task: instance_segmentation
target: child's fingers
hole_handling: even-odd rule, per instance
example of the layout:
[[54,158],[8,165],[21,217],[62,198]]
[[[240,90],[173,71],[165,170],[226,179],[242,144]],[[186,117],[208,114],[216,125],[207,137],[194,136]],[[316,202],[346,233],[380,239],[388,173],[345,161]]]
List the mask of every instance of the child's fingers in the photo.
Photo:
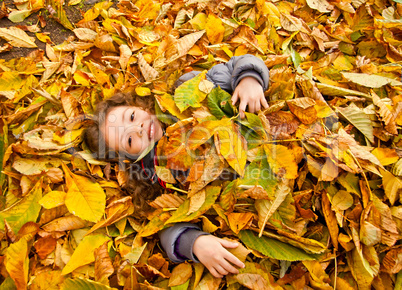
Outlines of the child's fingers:
[[238,274],[239,272],[237,268],[236,268],[227,261],[225,260],[221,262],[221,266],[227,271],[233,274]]
[[227,251],[225,254],[224,258],[228,261],[236,266],[241,267],[239,268],[244,268],[245,266],[243,262],[242,262],[235,256],[229,252]]
[[268,103],[267,102],[267,101],[263,95],[261,102],[261,103],[265,109],[269,107]]
[[255,111],[255,103],[254,101],[250,101],[248,104],[248,110],[250,113],[254,113]]
[[261,107],[260,101],[256,101],[255,106],[255,112],[256,112],[260,111]]
[[238,95],[238,90],[235,90],[233,94],[231,99],[232,103],[232,105],[235,105],[238,100],[239,96]]
[[246,116],[245,115],[244,113],[247,106],[247,102],[245,101],[241,101],[239,106],[239,110],[241,119],[242,119]]
[[219,239],[219,241],[223,247],[228,248],[236,248],[239,244],[236,242],[229,241],[224,239]]
[[221,278],[224,276],[220,274],[213,268],[212,268],[208,270],[210,271],[210,273],[216,278]]
[[217,274],[223,275],[227,275],[229,272],[226,270],[220,265],[216,265],[214,266],[215,270],[219,273]]

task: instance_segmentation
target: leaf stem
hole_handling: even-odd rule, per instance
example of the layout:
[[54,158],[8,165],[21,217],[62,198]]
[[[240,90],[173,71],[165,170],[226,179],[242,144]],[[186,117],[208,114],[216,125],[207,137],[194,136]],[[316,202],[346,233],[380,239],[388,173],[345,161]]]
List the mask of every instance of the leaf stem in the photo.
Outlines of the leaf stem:
[[183,190],[173,186],[174,185],[172,185],[168,183],[166,183],[166,188],[172,189],[177,191],[180,192],[187,194],[188,194],[188,191]]
[[368,190],[370,194],[370,200],[372,200],[372,192],[370,188],[370,185],[367,178],[365,173],[359,162],[349,148],[347,151],[352,157],[362,171],[363,176],[367,185]]

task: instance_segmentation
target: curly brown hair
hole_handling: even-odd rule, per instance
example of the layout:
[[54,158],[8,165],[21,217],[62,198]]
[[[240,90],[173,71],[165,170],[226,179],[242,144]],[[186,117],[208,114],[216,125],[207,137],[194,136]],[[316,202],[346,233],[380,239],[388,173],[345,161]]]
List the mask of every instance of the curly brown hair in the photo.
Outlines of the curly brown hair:
[[162,189],[158,183],[153,184],[141,174],[132,174],[142,169],[135,162],[135,158],[128,156],[122,156],[113,150],[107,147],[105,140],[100,128],[104,123],[107,115],[113,108],[121,106],[135,106],[154,114],[155,112],[154,105],[155,107],[154,99],[149,97],[142,97],[132,93],[128,93],[118,92],[110,98],[102,101],[98,104],[91,123],[84,132],[84,139],[87,146],[93,153],[97,159],[112,162],[119,162],[119,168],[125,171],[127,182],[122,185],[122,189],[127,193],[132,196],[136,214],[137,217],[142,219],[150,209],[148,201],[155,199],[161,193]]

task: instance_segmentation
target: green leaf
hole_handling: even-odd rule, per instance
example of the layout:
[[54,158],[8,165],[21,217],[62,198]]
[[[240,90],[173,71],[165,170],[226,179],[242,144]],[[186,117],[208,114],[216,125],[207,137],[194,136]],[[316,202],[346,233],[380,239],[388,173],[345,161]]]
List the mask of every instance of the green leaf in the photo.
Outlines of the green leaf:
[[26,18],[32,13],[32,10],[14,10],[16,11],[12,11],[9,15],[8,18],[11,22],[16,23],[21,22]]
[[274,239],[263,236],[259,239],[251,230],[244,230],[239,233],[239,236],[242,242],[246,244],[247,247],[251,248],[260,252],[266,256],[273,259],[289,261],[315,260],[316,260],[316,255],[309,254],[300,249],[293,246]]
[[190,280],[189,278],[186,282],[180,285],[170,287],[171,290],[187,290],[189,285]]
[[231,95],[219,87],[215,87],[208,95],[207,98],[207,102],[208,108],[213,115],[218,119],[222,119],[225,116],[229,118],[234,116],[235,112],[235,110],[231,103]]
[[130,252],[125,255],[124,254],[124,259],[129,261],[130,264],[134,264],[137,263],[145,249],[148,243],[146,241],[143,246],[132,248]]
[[[78,245],[66,266],[63,269],[61,275],[65,275],[73,271],[79,267],[89,264],[95,261],[94,251],[104,243],[110,239],[103,234],[93,234],[85,236],[81,242]],[[75,288],[69,288],[72,289],[77,289]]]
[[344,118],[345,118],[363,134],[365,135],[368,140],[372,143],[374,143],[374,137],[373,132],[374,130],[370,119],[368,115],[365,114],[362,110],[352,103],[350,106],[344,108],[338,107],[336,107],[336,110],[338,110]]
[[204,100],[207,94],[203,92],[199,89],[199,85],[201,81],[205,79],[206,71],[204,71],[193,78],[185,82],[178,87],[175,91],[174,99],[177,106],[181,112],[182,112],[189,107],[200,107],[201,105],[200,103]]
[[295,68],[298,68],[302,60],[300,55],[297,51],[292,48],[294,47],[291,47],[291,57],[292,61],[294,64]]
[[15,283],[11,277],[7,277],[0,286],[0,290],[17,290]]
[[352,73],[342,72],[341,74],[349,81],[366,87],[373,88],[379,88],[385,85],[389,84],[393,86],[402,86],[402,83],[394,79],[378,75],[361,73]]
[[221,188],[218,186],[208,186],[205,188],[206,192],[206,197],[205,201],[198,211],[194,212],[187,216],[190,206],[190,199],[186,199],[172,215],[166,222],[165,224],[168,224],[180,222],[187,222],[192,220],[198,217],[207,211],[215,202],[220,192]]
[[83,219],[94,222],[98,222],[100,220],[104,213],[106,202],[106,196],[104,191],[100,185],[83,176],[74,174],[69,170],[67,166],[62,163],[65,174],[68,191],[65,199],[65,203],[69,211],[73,214]]
[[4,218],[13,230],[14,233],[16,234],[25,223],[30,222],[36,222],[41,208],[39,201],[42,197],[42,179],[35,184],[35,185],[29,193],[23,198],[18,202],[10,207],[0,212],[0,228],[4,230]]
[[62,285],[62,290],[70,290],[72,289],[77,290],[97,290],[116,289],[105,285],[91,280],[79,278],[75,278],[77,279],[67,279]]
[[239,179],[238,184],[239,186],[243,185],[250,186],[262,186],[264,190],[268,193],[269,196],[273,196],[275,191],[276,183],[277,185],[277,180],[272,171],[268,163],[267,159],[264,155],[264,150],[260,149],[257,154],[255,160],[249,164],[246,168],[244,176],[242,179]]
[[322,83],[316,83],[317,87],[319,90],[323,95],[334,96],[343,96],[352,95],[365,97],[369,99],[371,99],[370,95],[357,91],[343,88],[335,86]]
[[261,237],[264,228],[267,222],[277,210],[284,201],[289,193],[291,193],[291,189],[288,184],[282,183],[277,186],[275,195],[275,199],[273,201],[269,200],[256,200],[255,205],[256,209],[258,213],[258,223],[260,230],[259,237]]

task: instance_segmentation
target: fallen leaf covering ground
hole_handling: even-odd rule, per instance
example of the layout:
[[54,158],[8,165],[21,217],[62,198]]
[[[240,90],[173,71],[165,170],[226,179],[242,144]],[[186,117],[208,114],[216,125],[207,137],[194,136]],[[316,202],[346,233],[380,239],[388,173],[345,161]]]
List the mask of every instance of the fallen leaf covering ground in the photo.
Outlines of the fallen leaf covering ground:
[[[401,72],[402,50],[402,7],[399,0],[294,1],[153,1],[145,0],[96,3],[76,24],[67,19],[62,1],[15,1],[17,9],[12,11],[3,4],[0,15],[19,23],[32,12],[45,9],[77,37],[53,45],[51,35],[41,34],[42,23],[28,27],[0,28],[0,36],[8,41],[1,51],[22,47],[35,47],[34,39],[23,30],[34,32],[36,38],[47,43],[45,51],[37,50],[22,59],[0,60],[0,155],[3,168],[0,177],[1,289],[159,289],[219,289],[300,289],[307,286],[316,289],[401,289],[402,248],[400,242],[402,227],[402,93]],[[138,94],[155,98],[161,111],[171,113],[182,121],[167,129],[168,141],[158,143],[158,150],[179,150],[181,154],[156,168],[169,184],[172,180],[167,168],[190,169],[186,185],[175,184],[153,202],[148,222],[140,222],[134,213],[132,199],[120,190],[124,181],[117,165],[93,160],[82,140],[82,133],[97,103],[118,91],[134,89]],[[256,115],[249,113],[244,121],[233,117],[236,113],[226,100],[231,97],[218,89],[211,90],[202,78],[193,80],[176,92],[180,98],[173,97],[170,88],[180,75],[193,69],[202,70],[246,52],[260,57],[270,69],[270,86],[266,94],[271,107]],[[234,254],[247,263],[238,275],[228,275],[222,279],[214,278],[201,264],[169,262],[160,247],[155,233],[165,226],[182,221],[198,221],[206,232],[242,242]],[[188,146],[198,157],[179,147],[180,127],[191,131]],[[236,172],[239,177],[231,182],[216,180],[216,169]],[[192,107],[182,101],[189,90],[193,92]],[[252,173],[267,168],[269,178]],[[232,128],[231,133],[221,130],[223,126]]]

